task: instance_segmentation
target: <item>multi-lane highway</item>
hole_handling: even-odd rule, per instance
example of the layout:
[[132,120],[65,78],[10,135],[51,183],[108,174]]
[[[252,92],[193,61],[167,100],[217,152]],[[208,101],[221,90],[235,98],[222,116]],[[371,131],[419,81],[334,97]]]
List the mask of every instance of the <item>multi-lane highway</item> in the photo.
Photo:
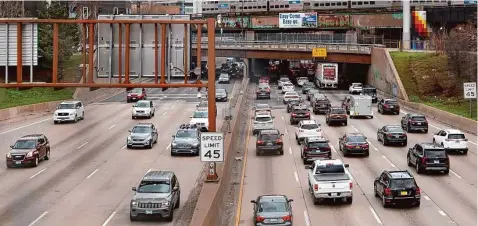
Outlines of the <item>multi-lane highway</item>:
[[[167,90],[164,94],[160,89],[148,90],[148,98],[155,101],[157,115],[151,119],[139,120],[131,120],[132,103],[126,103],[125,94],[119,95],[103,102],[86,106],[85,120],[73,124],[54,125],[50,115],[32,120],[0,126],[1,152],[4,156],[9,150],[9,146],[23,135],[41,133],[47,136],[51,144],[51,160],[41,162],[37,168],[23,168],[7,169],[4,164],[0,169],[0,225],[10,226],[31,225],[59,226],[72,225],[84,226],[89,225],[111,225],[115,226],[128,225],[142,225],[142,222],[129,222],[129,207],[132,194],[131,188],[137,184],[143,175],[151,168],[174,171],[178,177],[181,187],[181,207],[175,213],[175,220],[168,225],[180,225],[176,220],[181,217],[182,209],[195,185],[203,165],[197,157],[171,157],[169,148],[172,138],[181,123],[189,123],[189,117],[197,106],[197,89],[180,88]],[[158,143],[151,149],[141,149],[131,150],[126,148],[126,138],[130,129],[139,122],[153,122],[159,133]],[[218,103],[218,129],[222,123],[222,110],[228,103]],[[232,93],[233,84],[217,86]]]
[[[467,156],[459,155],[450,155],[451,161],[451,170],[449,175],[425,174],[418,175],[415,171],[407,166],[406,155],[408,148],[419,142],[431,142],[433,134],[446,126],[429,119],[430,126],[428,134],[420,134],[416,133],[408,134],[408,147],[385,147],[376,140],[377,129],[388,124],[399,124],[404,112],[400,115],[380,115],[374,106],[374,119],[348,119],[348,126],[326,126],[324,115],[316,115],[312,117],[321,124],[324,136],[328,138],[332,151],[332,158],[338,158],[349,164],[354,183],[353,189],[354,200],[352,205],[335,204],[314,205],[308,189],[306,170],[300,156],[300,149],[295,140],[295,132],[298,128],[289,124],[289,115],[276,88],[272,88],[272,100],[258,100],[257,103],[269,103],[273,108],[273,112],[275,127],[285,134],[283,138],[285,155],[256,156],[255,147],[256,139],[249,130],[245,163],[245,172],[242,190],[241,204],[238,208],[240,214],[236,219],[236,225],[253,225],[253,207],[250,201],[264,194],[283,194],[293,199],[294,225],[312,226],[317,225],[362,225],[367,226],[380,225],[407,226],[414,225],[418,226],[431,225],[435,226],[448,225],[477,225],[477,191],[477,136],[467,134],[469,141],[470,150]],[[384,169],[393,170],[409,170],[415,177],[422,190],[421,206],[417,208],[394,208],[384,209],[379,199],[374,197],[373,184],[374,180]],[[344,157],[338,147],[338,138],[345,133],[353,133],[359,132],[365,135],[370,145],[370,157]],[[333,91],[326,94],[334,106],[340,106],[341,102],[348,93]]]

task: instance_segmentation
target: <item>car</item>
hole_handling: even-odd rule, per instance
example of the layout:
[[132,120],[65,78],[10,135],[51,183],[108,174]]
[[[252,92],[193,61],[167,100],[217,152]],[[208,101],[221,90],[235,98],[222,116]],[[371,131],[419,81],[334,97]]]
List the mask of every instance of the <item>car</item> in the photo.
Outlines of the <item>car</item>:
[[83,103],[80,101],[67,101],[60,103],[55,110],[53,118],[54,124],[57,124],[63,122],[77,122],[81,119],[82,121],[85,117],[85,111]]
[[302,94],[307,94],[309,90],[310,91],[312,89],[314,89],[315,85],[314,83],[310,82],[305,82],[302,87]]
[[311,89],[307,92],[306,97],[307,101],[311,101],[312,96],[320,92],[318,91],[320,90],[314,89],[313,88]]
[[418,143],[413,147],[408,149],[407,158],[407,164],[411,167],[415,167],[416,173],[420,174],[424,173],[428,171],[442,171],[446,174],[449,174],[450,166],[450,160],[448,156],[444,147],[438,144],[434,143]]
[[48,139],[45,135],[41,134],[33,134],[29,135],[26,135],[17,140],[14,145],[10,146],[11,150],[6,154],[6,167],[9,168],[15,167],[28,166],[37,167],[40,161],[50,159],[50,144]]
[[221,73],[218,79],[218,82],[219,84],[224,83],[229,84],[230,82],[230,78],[229,74],[225,73]]
[[261,104],[259,103],[257,104],[253,107],[254,111],[266,111],[271,112],[272,110],[272,109],[269,104]]
[[317,115],[318,114],[327,113],[327,112],[331,106],[330,100],[325,97],[325,98],[320,99],[315,97],[312,109],[313,113]]
[[362,93],[366,95],[368,95],[372,97],[372,103],[377,103],[378,99],[377,98],[376,88],[374,86],[366,85],[365,85],[362,90],[363,91]]
[[287,113],[290,113],[295,105],[296,106],[303,104],[298,100],[290,100],[292,101],[288,101],[286,109],[287,109]]
[[300,77],[298,78],[297,79],[297,83],[299,87],[301,87],[307,82],[309,82],[309,79],[306,77]]
[[271,99],[271,90],[269,85],[265,83],[260,83],[257,89],[256,94],[256,99]]
[[[206,100],[202,100],[204,101],[200,101],[198,105],[196,105],[196,109],[197,108],[196,110],[202,109],[208,109],[208,101]],[[215,106],[215,113],[217,117],[217,106]]]
[[352,83],[349,87],[349,94],[360,93],[364,92],[363,91],[363,87],[362,83]]
[[290,83],[290,79],[286,77],[281,77],[278,82],[278,88],[281,89],[284,83]]
[[301,101],[302,100],[298,93],[294,91],[295,92],[286,92],[283,97],[283,103],[285,104],[289,103],[287,102],[293,100],[297,100]]
[[304,138],[309,137],[318,137],[322,136],[322,131],[320,126],[322,126],[315,120],[304,120],[299,122],[298,127],[295,133],[295,137],[298,145],[299,143],[299,146],[304,139]]
[[415,180],[415,179],[411,173],[407,171],[394,171],[384,170],[381,175],[374,180],[374,195],[382,200],[382,207],[386,208],[392,205],[400,204],[405,203],[409,204],[414,207],[420,207],[421,191]]
[[146,90],[145,88],[134,88],[128,91],[127,92],[127,97],[126,99],[127,103],[128,103],[141,100],[145,100],[147,99],[147,95]]
[[153,102],[150,100],[140,100],[142,101],[138,101],[135,105],[133,105],[132,115],[132,119],[140,118],[145,117],[150,119],[150,118],[154,117],[155,113],[155,108]]
[[174,210],[179,208],[180,204],[181,192],[180,184],[178,179],[174,172],[170,171],[151,169],[143,176],[137,187],[133,187],[134,194],[130,202],[130,221],[136,221],[145,216],[159,216],[166,219],[167,221],[172,222],[174,218]]
[[298,124],[300,121],[305,120],[310,120],[311,118],[311,116],[310,111],[306,105],[298,105],[293,107],[290,115],[290,121],[291,125]]
[[360,133],[347,133],[340,137],[339,138],[339,149],[343,154],[346,157],[352,155],[362,155],[366,157],[370,156],[369,155],[369,145],[365,136]]
[[262,195],[251,201],[254,205],[253,210],[253,221],[255,226],[260,226],[272,224],[272,225],[293,226],[293,219],[292,208],[291,203],[293,200],[284,195]]
[[309,162],[314,161],[318,159],[331,159],[332,155],[331,153],[331,149],[329,145],[329,141],[326,138],[322,137],[306,137],[301,145],[301,157],[305,165]]
[[428,133],[428,122],[425,116],[421,114],[411,113],[407,113],[406,115],[402,117],[401,122],[401,127],[404,129],[409,133],[415,131],[423,131],[424,133]]
[[267,85],[270,81],[270,77],[266,76],[261,76],[259,80],[260,85],[262,83],[266,83]]
[[446,151],[452,151],[461,152],[465,155],[467,155],[468,151],[468,139],[466,138],[464,133],[459,130],[455,129],[444,129],[446,130],[441,130],[435,134],[434,133],[433,139],[433,143],[439,144],[444,147]]
[[197,110],[193,112],[192,116],[190,116],[191,119],[189,123],[191,125],[203,126],[209,128],[209,124],[208,111],[204,110]]
[[215,97],[216,101],[221,102],[227,102],[228,100],[228,93],[226,89],[216,89]]
[[330,126],[332,123],[336,123],[343,124],[345,127],[347,124],[347,117],[346,110],[341,107],[330,107],[328,111],[326,113],[326,124]]
[[283,83],[282,86],[281,90],[284,95],[287,92],[294,92],[295,90],[295,88],[293,84],[289,82],[290,83]]
[[378,112],[382,114],[389,113],[396,114],[397,116],[400,112],[400,107],[398,103],[395,99],[381,99],[377,106],[378,108]]
[[253,118],[253,135],[256,135],[259,131],[263,130],[267,130],[274,129],[274,123],[273,121],[274,117],[269,114],[256,114]]
[[258,132],[256,144],[256,155],[259,156],[267,152],[278,153],[276,154],[282,155],[284,154],[282,137],[283,135],[276,129],[273,129],[269,130],[261,130]]
[[402,146],[407,146],[407,135],[400,125],[386,125],[381,128],[378,129],[377,134],[377,140],[382,142],[383,145],[386,146],[390,144],[399,144]]
[[191,154],[199,156],[200,148],[200,132],[197,125],[181,124],[175,135],[172,135],[173,139],[171,143],[171,157],[179,154]]
[[145,147],[149,149],[152,149],[154,144],[156,144],[158,140],[158,133],[156,127],[151,123],[140,123],[136,125],[130,130],[129,129],[130,134],[127,138],[127,148],[131,148],[140,147],[144,148]]
[[353,200],[353,184],[350,173],[348,170],[349,164],[344,164],[341,160],[335,159],[331,159],[329,160],[316,160],[310,165],[306,165],[305,167],[308,171],[308,179],[309,191],[312,195],[314,205],[317,205],[326,199],[341,200],[347,204],[352,204]]
[[315,104],[317,101],[318,100],[327,100],[327,96],[323,94],[317,93],[316,93],[312,95],[310,101],[310,105],[313,109],[315,105]]

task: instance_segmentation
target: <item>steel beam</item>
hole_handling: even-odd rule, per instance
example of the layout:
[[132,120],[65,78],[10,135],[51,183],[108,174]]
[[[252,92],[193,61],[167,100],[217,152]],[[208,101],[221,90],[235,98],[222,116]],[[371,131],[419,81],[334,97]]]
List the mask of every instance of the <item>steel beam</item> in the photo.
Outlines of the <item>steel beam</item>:
[[94,28],[94,24],[90,23],[92,24],[89,24],[89,32],[88,36],[89,42],[88,57],[89,61],[88,66],[88,79],[87,83],[94,83],[94,59],[94,47],[95,49],[94,41],[95,37]]
[[160,83],[163,84],[165,83],[166,73],[166,24],[161,24],[161,76]]
[[[189,88],[203,88],[208,87],[208,83],[195,84],[173,83],[158,84],[150,83],[130,83],[126,84],[126,83],[119,84],[99,83],[89,83],[85,84],[81,83],[20,83],[22,84],[12,83],[7,84],[3,83],[0,83],[0,88],[15,88],[20,87],[24,88],[29,87],[56,87],[63,88],[72,87],[79,88],[83,87],[92,88],[184,88],[182,87]],[[211,112],[215,117],[215,110]],[[215,98],[213,98],[214,102],[215,104]]]
[[183,45],[184,69],[185,76],[184,79],[184,83],[187,83],[188,81],[189,70],[188,67],[188,52],[189,48],[188,41],[188,25],[186,24],[184,24],[184,36]]
[[86,66],[87,62],[86,57],[86,49],[87,43],[86,39],[87,37],[86,33],[87,29],[87,25],[86,24],[82,24],[82,61],[82,78],[83,84],[86,84],[87,80],[86,73]]
[[126,24],[125,27],[125,60],[124,58],[125,64],[125,79],[124,83],[128,84],[129,83],[130,83],[130,61],[130,25],[132,24]]
[[154,27],[154,62],[155,60],[154,67],[154,80],[155,84],[158,84],[158,79],[159,65],[159,55],[158,44],[159,46],[158,40],[159,42],[158,33],[158,24],[155,24]]
[[91,24],[89,23],[98,24],[102,24],[100,23],[109,24],[166,24],[195,24],[202,25],[208,22],[205,20],[186,20],[188,21],[182,20],[85,20],[63,19],[9,19],[1,18],[0,23],[4,24],[25,23],[33,23],[40,24],[45,23],[50,24],[54,23],[67,24],[84,24],[82,23]]
[[122,83],[122,67],[123,67],[122,63],[123,59],[122,55],[123,49],[122,45],[123,39],[122,24],[118,24],[118,82],[121,83]]
[[216,104],[215,95],[216,91],[215,86],[215,70],[216,66],[215,61],[215,28],[214,30],[215,24],[215,19],[209,17],[207,26],[208,30],[208,40],[210,40],[208,43],[208,68],[210,68],[208,71],[208,113],[209,129],[208,127],[209,132],[216,132]]
[[52,83],[57,83],[58,81],[58,61],[59,49],[58,42],[59,24],[57,23],[56,22],[53,26],[53,60],[52,65]]

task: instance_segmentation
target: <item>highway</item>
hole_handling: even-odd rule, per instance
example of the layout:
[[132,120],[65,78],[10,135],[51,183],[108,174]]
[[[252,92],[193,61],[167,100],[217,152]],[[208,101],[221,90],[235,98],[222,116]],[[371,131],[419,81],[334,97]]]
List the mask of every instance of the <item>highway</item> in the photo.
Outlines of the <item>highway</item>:
[[[23,168],[7,169],[4,164],[0,169],[0,225],[11,226],[31,226],[100,225],[105,226],[146,225],[140,222],[129,222],[129,205],[133,192],[131,188],[137,185],[144,174],[150,169],[173,170],[178,177],[181,187],[181,206],[175,213],[173,223],[160,223],[166,225],[182,225],[178,221],[184,211],[183,207],[196,184],[203,166],[198,157],[171,157],[169,150],[172,138],[180,124],[189,122],[189,117],[195,109],[197,101],[197,89],[179,88],[167,90],[164,94],[160,89],[148,90],[148,98],[155,101],[156,115],[152,119],[138,120],[131,120],[131,103],[126,103],[125,93],[102,102],[86,106],[85,119],[77,123],[54,125],[51,119],[52,115],[7,125],[0,126],[0,137],[2,144],[0,151],[4,156],[9,150],[9,145],[14,144],[17,138],[27,134],[44,133],[51,142],[51,160],[41,162],[37,168]],[[152,122],[158,128],[159,142],[151,149],[126,149],[126,139],[129,129],[139,122]],[[218,129],[222,124],[223,109],[228,103],[218,103]],[[217,86],[228,89],[230,94],[233,89],[233,83]],[[192,215],[191,211],[184,215]]]
[[[449,175],[426,174],[417,175],[414,169],[407,166],[406,155],[409,147],[413,147],[417,142],[431,142],[433,134],[447,127],[433,120],[429,120],[430,126],[428,134],[420,134],[416,133],[408,134],[408,147],[384,147],[376,138],[377,129],[387,124],[399,124],[401,118],[405,112],[399,115],[380,115],[374,106],[374,119],[348,119],[348,126],[326,126],[324,115],[312,115],[322,125],[323,135],[327,137],[332,147],[332,158],[338,158],[351,165],[349,169],[353,177],[354,184],[353,188],[354,200],[351,205],[330,203],[314,206],[311,195],[308,190],[306,170],[300,156],[300,147],[295,140],[295,132],[298,128],[289,124],[289,117],[277,88],[273,87],[271,100],[257,100],[256,103],[269,103],[273,109],[274,122],[277,129],[283,133],[285,155],[256,156],[255,149],[256,138],[252,135],[249,122],[249,132],[247,142],[247,153],[244,159],[245,169],[243,185],[240,189],[242,194],[240,198],[235,225],[253,225],[253,206],[249,201],[265,194],[282,194],[294,199],[293,203],[294,225],[314,226],[319,225],[361,225],[365,226],[382,225],[405,226],[414,225],[418,226],[431,225],[435,226],[448,225],[477,225],[476,214],[477,186],[477,155],[476,136],[468,134],[470,151],[467,156],[459,155],[450,155],[451,161],[451,170]],[[380,175],[384,169],[393,170],[409,170],[415,177],[422,191],[421,206],[417,208],[392,208],[384,209],[379,198],[374,197],[373,186],[374,179]],[[343,157],[338,148],[339,137],[345,133],[359,132],[365,135],[370,145],[370,157]],[[340,91],[325,91],[333,106],[340,106],[341,102],[348,93]]]

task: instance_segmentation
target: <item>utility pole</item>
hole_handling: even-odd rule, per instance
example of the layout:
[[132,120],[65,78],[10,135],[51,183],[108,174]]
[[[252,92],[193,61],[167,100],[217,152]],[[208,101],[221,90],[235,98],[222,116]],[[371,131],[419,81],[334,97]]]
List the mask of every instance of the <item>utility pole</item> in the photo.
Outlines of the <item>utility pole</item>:
[[403,7],[402,5],[403,15],[403,25],[402,44],[402,49],[407,50],[411,49],[410,48],[411,42],[410,25],[411,27],[411,12],[410,1],[406,0],[407,1],[402,1]]

